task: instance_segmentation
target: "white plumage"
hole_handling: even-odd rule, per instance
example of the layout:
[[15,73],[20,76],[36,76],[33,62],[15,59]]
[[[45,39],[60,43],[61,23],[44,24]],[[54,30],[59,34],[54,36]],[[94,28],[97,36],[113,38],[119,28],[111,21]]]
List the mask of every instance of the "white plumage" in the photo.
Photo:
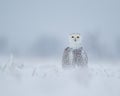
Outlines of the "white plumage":
[[62,66],[63,68],[68,67],[84,66],[87,66],[88,60],[87,54],[83,48],[81,44],[81,38],[80,34],[72,34],[70,35],[69,36],[69,47],[65,48],[63,55],[62,62]]

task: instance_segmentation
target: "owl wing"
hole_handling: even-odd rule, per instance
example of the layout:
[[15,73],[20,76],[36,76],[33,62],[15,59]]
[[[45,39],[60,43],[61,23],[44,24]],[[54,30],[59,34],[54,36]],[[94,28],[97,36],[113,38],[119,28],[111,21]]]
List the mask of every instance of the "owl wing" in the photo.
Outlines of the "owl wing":
[[64,51],[62,59],[62,67],[67,67],[65,66],[70,65],[69,61],[69,57],[70,49],[68,46]]
[[88,63],[88,57],[86,52],[82,47],[82,51],[81,49],[82,53],[81,51],[82,63],[83,65],[87,65]]

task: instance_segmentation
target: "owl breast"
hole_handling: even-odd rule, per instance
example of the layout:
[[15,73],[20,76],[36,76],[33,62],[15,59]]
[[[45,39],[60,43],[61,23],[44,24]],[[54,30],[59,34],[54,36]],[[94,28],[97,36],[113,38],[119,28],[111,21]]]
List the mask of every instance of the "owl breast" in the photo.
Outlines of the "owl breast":
[[82,59],[82,50],[80,49],[75,49],[71,52],[73,53],[73,57],[72,61],[73,65],[78,66],[82,65],[82,61],[81,63]]
[[79,66],[86,66],[88,61],[87,55],[85,51],[84,51],[82,47],[81,47],[78,49],[73,49],[68,47],[64,52],[63,59],[63,65],[62,63],[63,67],[66,66],[66,67],[69,66],[74,66],[72,67]]
[[71,65],[73,62],[74,55],[72,51],[70,51],[69,56],[69,61]]

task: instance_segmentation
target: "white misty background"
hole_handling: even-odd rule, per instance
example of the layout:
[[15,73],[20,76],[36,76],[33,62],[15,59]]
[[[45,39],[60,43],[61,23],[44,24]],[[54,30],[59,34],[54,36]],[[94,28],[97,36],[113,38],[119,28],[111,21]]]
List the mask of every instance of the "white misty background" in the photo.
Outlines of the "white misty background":
[[[78,96],[82,95],[83,96],[119,96],[120,94],[119,90],[120,82],[120,45],[119,43],[120,39],[120,11],[120,0],[62,0],[58,1],[54,0],[1,0],[0,3],[0,86],[0,96],[27,96],[25,95],[33,96],[62,96],[74,96],[72,95]],[[82,37],[82,44],[87,52],[89,59],[89,65],[88,69],[77,69],[63,70],[61,67],[61,60],[64,48],[68,47],[68,35],[72,33],[80,33]]]

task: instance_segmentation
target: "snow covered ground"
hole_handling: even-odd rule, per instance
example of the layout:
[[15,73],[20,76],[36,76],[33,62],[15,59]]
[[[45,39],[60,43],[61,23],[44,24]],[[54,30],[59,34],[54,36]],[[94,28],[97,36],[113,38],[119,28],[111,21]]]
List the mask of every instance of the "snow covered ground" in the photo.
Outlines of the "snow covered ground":
[[89,62],[89,64],[88,68],[84,68],[66,69],[62,69],[60,60],[56,59],[57,60],[45,59],[44,60],[25,58],[27,59],[20,59],[16,58],[17,59],[13,59],[12,55],[10,59],[7,58],[1,59],[0,60],[0,96],[120,96],[120,65],[118,61],[116,65],[112,62]]

